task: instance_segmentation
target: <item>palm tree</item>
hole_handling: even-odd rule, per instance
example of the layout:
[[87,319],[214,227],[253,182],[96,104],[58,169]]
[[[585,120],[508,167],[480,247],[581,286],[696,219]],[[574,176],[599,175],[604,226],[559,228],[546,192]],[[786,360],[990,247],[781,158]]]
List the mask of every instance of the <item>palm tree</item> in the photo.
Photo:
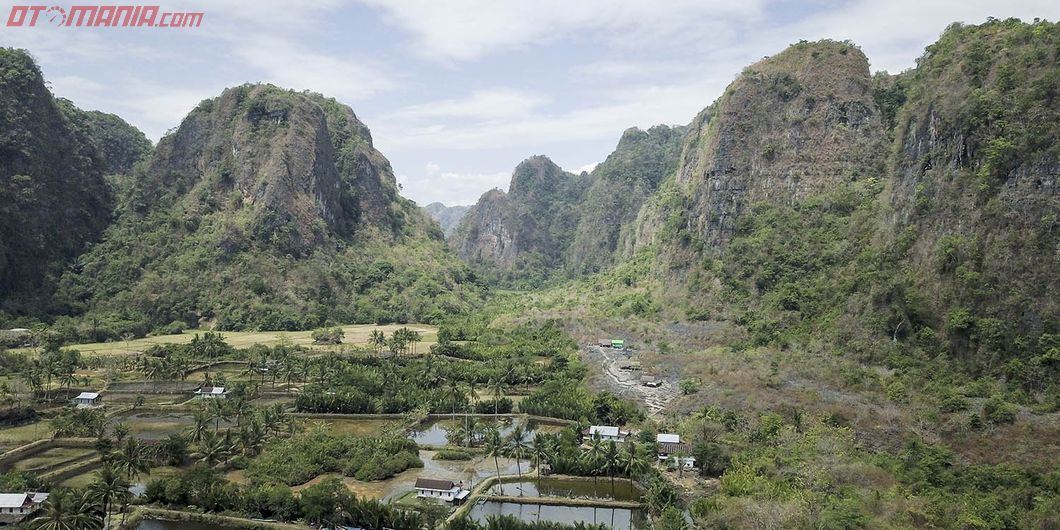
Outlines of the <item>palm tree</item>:
[[615,442],[610,440],[603,455],[603,465],[609,477],[611,485],[611,489],[612,499],[615,495],[614,472],[621,467],[620,455]]
[[225,446],[225,441],[223,437],[214,432],[208,431],[205,432],[201,442],[198,444],[197,451],[191,454],[191,458],[198,460],[212,466],[226,459],[229,455],[229,448]]
[[645,472],[650,466],[648,460],[642,452],[638,450],[639,446],[631,440],[626,442],[624,454],[621,464],[621,470],[629,477],[630,483],[630,488],[632,491],[635,476]]
[[190,437],[193,442],[199,442],[202,440],[204,433],[208,431],[208,424],[211,418],[208,410],[203,406],[198,406],[192,410],[192,415],[194,423]]
[[[519,424],[512,432],[509,438],[508,445],[508,453],[515,458],[517,462],[517,472],[521,482],[521,457],[526,454],[529,446],[526,442],[526,431],[524,425]],[[520,495],[522,495],[522,490],[520,487]]]
[[111,507],[114,501],[124,502],[129,495],[130,482],[118,472],[114,468],[110,463],[106,463],[97,473],[96,481],[89,485],[88,489],[98,500],[102,506],[104,517],[105,518],[109,515]]
[[369,343],[376,346],[377,351],[377,355],[381,355],[382,348],[386,345],[387,340],[385,335],[381,330],[375,329],[377,330],[372,330],[370,334]]
[[505,385],[504,381],[500,378],[490,379],[486,386],[493,392],[494,406],[495,410],[493,414],[497,415],[499,402],[504,395]]
[[534,461],[538,479],[541,477],[541,465],[542,461],[551,461],[554,456],[552,449],[552,444],[549,435],[540,432],[536,432],[529,447],[530,455]]
[[594,434],[588,442],[588,449],[582,455],[583,465],[587,466],[587,470],[593,473],[594,481],[594,492],[597,491],[598,469],[598,465],[604,452],[604,443],[598,434]]
[[44,504],[42,514],[30,521],[29,527],[33,530],[97,530],[102,528],[102,519],[95,514],[90,499],[83,496],[78,496],[74,490],[60,490],[50,495]]
[[149,474],[150,468],[151,460],[142,442],[135,438],[130,437],[125,440],[120,449],[115,456],[117,470],[125,473],[127,477],[130,481],[141,473]]
[[210,417],[215,420],[215,432],[219,431],[219,422],[223,420],[228,420],[230,416],[229,408],[224,399],[216,398],[209,401],[208,409]]
[[120,444],[124,441],[129,434],[130,430],[126,424],[122,422],[117,422],[113,427],[112,432],[116,442]]
[[495,425],[490,425],[485,435],[484,448],[486,455],[494,459],[498,482],[499,490],[503,496],[503,486],[500,482],[499,457],[505,453],[506,447],[504,441]]

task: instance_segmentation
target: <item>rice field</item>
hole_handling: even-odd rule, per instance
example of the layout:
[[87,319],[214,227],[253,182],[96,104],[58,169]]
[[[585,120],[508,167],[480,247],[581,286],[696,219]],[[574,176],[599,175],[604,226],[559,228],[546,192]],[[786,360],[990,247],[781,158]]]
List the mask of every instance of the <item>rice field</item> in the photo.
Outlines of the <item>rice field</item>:
[[[423,340],[416,345],[417,351],[425,351],[437,341],[437,327],[419,324],[390,324],[384,325],[358,324],[341,326],[345,335],[341,345],[314,345],[311,337],[312,331],[275,331],[221,332],[227,343],[237,348],[243,348],[256,344],[273,346],[284,340],[319,351],[338,351],[345,347],[356,346],[367,346],[371,331],[379,330],[389,335],[398,329],[405,327],[421,333]],[[123,341],[69,345],[70,348],[79,350],[83,354],[110,355],[124,355],[141,353],[153,345],[190,343],[196,333],[202,333],[207,330],[190,330],[180,334],[152,336],[128,341]],[[28,348],[13,351],[29,352]]]

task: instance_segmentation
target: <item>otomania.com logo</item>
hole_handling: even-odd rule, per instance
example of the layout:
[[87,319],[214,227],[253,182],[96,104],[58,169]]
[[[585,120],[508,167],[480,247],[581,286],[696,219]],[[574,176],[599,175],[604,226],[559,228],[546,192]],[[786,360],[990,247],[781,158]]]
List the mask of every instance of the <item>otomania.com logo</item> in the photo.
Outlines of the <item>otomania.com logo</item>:
[[74,5],[69,7],[37,5],[14,5],[11,10],[7,22],[7,27],[34,27],[41,25],[60,27],[126,27],[195,28],[200,27],[204,17],[203,12],[179,12],[163,11],[160,6],[144,5]]

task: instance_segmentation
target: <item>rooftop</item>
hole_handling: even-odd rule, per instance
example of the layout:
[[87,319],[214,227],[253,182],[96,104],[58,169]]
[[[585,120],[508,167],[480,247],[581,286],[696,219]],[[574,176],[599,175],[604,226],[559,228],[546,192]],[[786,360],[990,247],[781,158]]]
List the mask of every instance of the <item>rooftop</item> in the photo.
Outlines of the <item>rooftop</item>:
[[656,437],[657,443],[679,443],[681,442],[679,434],[658,433]]
[[417,478],[415,485],[415,489],[425,489],[445,491],[451,490],[457,487],[451,480],[434,479],[424,478]]
[[75,399],[81,400],[84,399],[90,400],[94,400],[98,398],[100,394],[93,392],[81,392]]

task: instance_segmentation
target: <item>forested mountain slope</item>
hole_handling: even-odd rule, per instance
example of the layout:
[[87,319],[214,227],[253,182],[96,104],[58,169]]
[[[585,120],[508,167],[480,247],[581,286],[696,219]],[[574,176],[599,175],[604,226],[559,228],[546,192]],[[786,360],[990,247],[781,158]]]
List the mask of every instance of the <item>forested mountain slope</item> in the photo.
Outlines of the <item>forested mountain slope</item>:
[[110,220],[113,197],[103,177],[109,168],[107,160],[83,129],[72,121],[64,110],[71,106],[55,99],[47,88],[39,69],[26,51],[0,48],[0,220],[0,311],[15,313],[39,311],[48,307],[56,279],[87,246],[98,239]]
[[[60,297],[71,315],[89,314],[92,325],[79,324],[78,333],[105,337],[128,331],[135,333],[209,325],[224,329],[302,329],[332,322],[391,320],[430,320],[447,313],[462,311],[482,294],[465,267],[447,253],[438,227],[414,204],[400,196],[388,161],[373,147],[369,131],[348,107],[316,94],[288,91],[269,85],[243,85],[199,104],[173,133],[163,138],[119,199],[116,221],[107,229],[102,242],[80,258],[79,268],[63,276]],[[75,324],[60,320],[59,327]]]

